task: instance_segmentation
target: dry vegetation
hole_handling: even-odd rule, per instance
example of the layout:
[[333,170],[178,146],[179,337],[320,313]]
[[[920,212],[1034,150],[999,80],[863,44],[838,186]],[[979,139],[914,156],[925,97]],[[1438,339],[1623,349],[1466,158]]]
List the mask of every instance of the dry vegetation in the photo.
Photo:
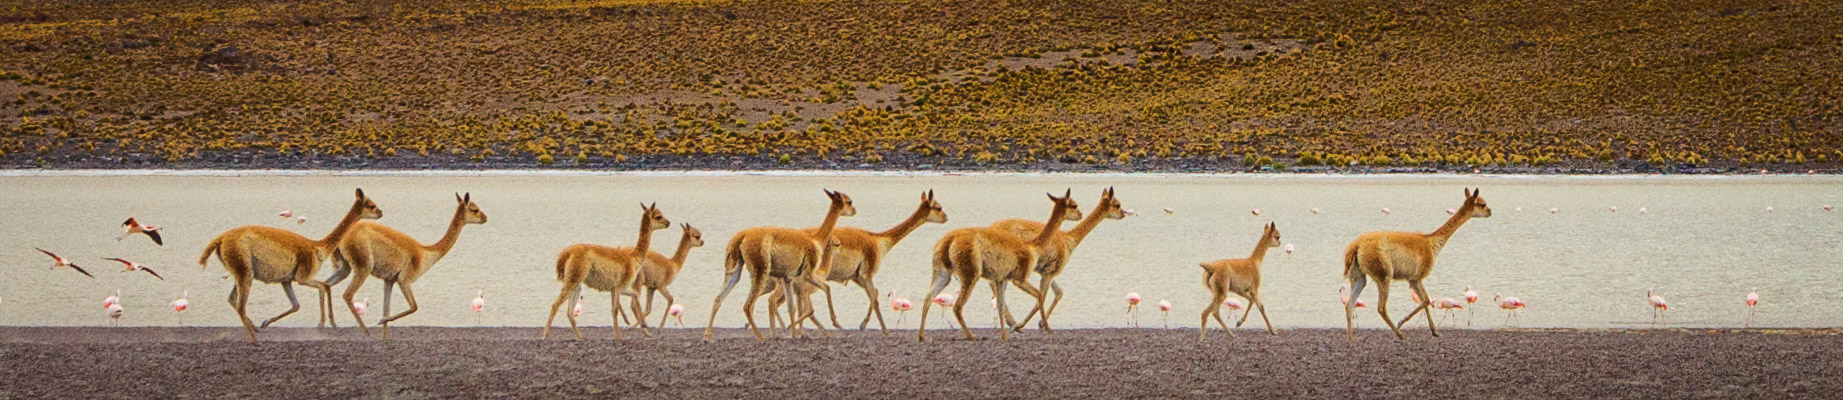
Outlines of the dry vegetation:
[[910,168],[926,164],[972,168],[1240,169],[1345,166],[1524,170],[1728,168],[1837,169],[1843,153],[1838,91],[1843,77],[1843,3],[1811,0],[1625,2],[1454,0],[1400,4],[1329,1],[618,1],[243,2],[176,0],[109,2],[50,0],[0,4],[0,165],[15,167],[484,166],[761,168],[774,167]]

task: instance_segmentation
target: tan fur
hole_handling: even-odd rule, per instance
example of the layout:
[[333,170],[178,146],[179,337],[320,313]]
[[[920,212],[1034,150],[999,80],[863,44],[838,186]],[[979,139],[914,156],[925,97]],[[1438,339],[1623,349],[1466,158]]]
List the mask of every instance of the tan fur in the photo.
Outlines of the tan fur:
[[[1037,237],[1026,240],[1002,230],[986,227],[961,228],[950,232],[937,242],[933,255],[933,278],[930,292],[924,299],[934,299],[955,277],[961,281],[960,294],[962,300],[955,303],[954,312],[964,337],[969,340],[976,339],[964,321],[963,310],[971,296],[972,286],[982,278],[989,281],[1004,323],[1013,323],[1004,293],[1004,284],[1011,283],[1036,299],[1038,305],[1042,304],[1043,294],[1026,280],[1032,267],[1037,265],[1037,259],[1056,240],[1054,236],[1068,213],[1079,212],[1076,203],[1066,191],[1063,197],[1049,196],[1054,204],[1049,220]],[[917,340],[926,341],[926,322],[932,302],[924,300]],[[1010,329],[1000,329],[1000,340],[1008,340]]]
[[[456,194],[457,206],[444,235],[434,244],[424,245],[405,233],[375,222],[361,221],[354,226],[350,237],[338,246],[334,254],[335,274],[327,283],[336,284],[350,274],[355,276],[342,295],[358,326],[368,335],[368,330],[354,304],[353,298],[369,276],[381,279],[384,283],[383,312],[387,317],[379,320],[384,340],[389,338],[389,323],[417,311],[418,303],[410,286],[427,272],[452,249],[465,225],[486,223],[487,217],[471,199],[471,194],[464,195]],[[401,288],[409,309],[393,317],[389,313],[392,287]],[[333,318],[330,312],[327,316],[329,321]]]
[[[824,288],[823,284],[816,286],[803,280],[794,280],[794,293],[800,301],[798,309],[805,313],[795,321],[809,321],[820,331],[830,337],[830,333],[826,331],[823,325],[814,318],[814,311],[812,307],[811,296],[818,288]],[[784,302],[786,298],[779,289],[781,284],[779,280],[768,280],[768,287],[765,292],[774,293],[770,300],[779,300],[779,302],[772,302],[768,310],[769,314],[769,331],[776,331],[780,322],[780,317],[775,305]],[[841,246],[842,242],[835,237],[828,240],[828,245],[822,252],[819,265],[826,265],[833,260]],[[822,276],[822,273],[815,273],[811,276]],[[790,323],[789,329],[793,328]]]
[[1249,306],[1244,310],[1244,314],[1238,322],[1237,327],[1246,321],[1250,311],[1259,308],[1269,333],[1278,334],[1273,329],[1264,309],[1264,303],[1259,296],[1260,280],[1260,268],[1267,250],[1280,245],[1280,235],[1275,224],[1269,223],[1263,227],[1263,233],[1249,258],[1237,259],[1224,259],[1198,264],[1203,270],[1203,284],[1212,292],[1212,299],[1201,315],[1200,339],[1206,337],[1209,319],[1213,316],[1218,324],[1233,337],[1234,333],[1222,320],[1219,311],[1223,303],[1231,293],[1242,296],[1249,301]]
[[[925,223],[946,223],[947,217],[931,191],[922,193],[920,205],[908,218],[888,230],[874,233],[862,229],[847,227],[837,227],[830,235],[841,243],[841,249],[830,264],[823,265],[815,275],[823,277],[823,281],[846,283],[854,283],[864,290],[869,300],[869,308],[860,324],[859,330],[864,330],[874,313],[882,332],[887,335],[887,327],[881,313],[879,292],[874,283],[874,278],[886,253],[915,229]],[[807,317],[813,316],[810,297],[814,289],[823,290],[834,328],[842,329],[832,308],[832,296],[829,286],[824,285],[813,287],[796,281],[795,293],[803,298],[801,308],[809,310]],[[780,306],[785,300],[776,285],[770,285],[770,310]],[[807,234],[817,234],[818,227],[804,229]],[[771,325],[776,322],[772,319],[776,314],[770,311]]]
[[[1063,296],[1063,290],[1056,280],[1065,269],[1075,250],[1101,221],[1108,219],[1120,219],[1125,217],[1125,213],[1112,188],[1108,188],[1094,210],[1084,218],[1079,212],[1072,212],[1067,220],[1081,220],[1077,226],[1066,232],[1056,231],[1047,251],[1041,254],[1034,269],[1040,276],[1039,288],[1053,292],[1054,300],[1045,308],[1043,304],[1037,304],[1013,330],[1020,332],[1040,311],[1044,316],[1038,328],[1049,333],[1048,315],[1053,313]],[[1044,224],[1040,222],[1020,219],[1006,219],[993,224],[992,228],[1008,231],[1022,238],[1029,239],[1041,232]]]
[[[556,264],[557,278],[563,284],[559,294],[553,304],[540,338],[547,338],[555,316],[564,303],[579,294],[583,286],[610,293],[613,318],[611,325],[614,339],[622,339],[622,334],[619,321],[624,316],[619,301],[623,293],[631,294],[645,256],[649,251],[651,237],[653,231],[670,227],[670,223],[655,206],[642,205],[643,211],[638,238],[633,248],[618,248],[589,244],[574,244],[559,253]],[[566,317],[577,340],[582,338],[574,314],[566,312]]]
[[[1383,231],[1363,234],[1346,247],[1344,273],[1351,287],[1350,302],[1346,306],[1347,336],[1354,341],[1354,302],[1366,283],[1366,278],[1376,282],[1378,292],[1377,311],[1399,340],[1405,338],[1399,327],[1388,315],[1387,306],[1390,282],[1397,280],[1408,281],[1412,289],[1423,299],[1430,299],[1421,282],[1431,273],[1436,257],[1453,233],[1471,218],[1490,218],[1491,211],[1484,199],[1474,190],[1467,190],[1464,204],[1436,231],[1427,233]],[[1430,317],[1429,328],[1432,336],[1440,336]],[[1429,302],[1423,302],[1413,313],[1424,312]]]
[[350,234],[352,226],[361,219],[376,219],[382,216],[381,210],[358,189],[355,202],[336,227],[323,239],[316,241],[285,230],[263,226],[246,226],[232,229],[220,234],[207,245],[198,262],[201,268],[207,265],[209,258],[215,254],[236,282],[228,300],[237,313],[252,342],[256,341],[256,328],[248,318],[246,308],[252,281],[281,284],[291,303],[291,309],[261,323],[262,328],[299,310],[299,303],[293,292],[293,284],[300,284],[321,290],[321,319],[327,319],[331,311],[329,283],[312,280],[321,265],[333,252],[336,246]]
[[[640,274],[635,280],[632,290],[637,293],[644,291],[646,305],[644,311],[640,307],[639,297],[633,299],[631,304],[635,317],[635,327],[645,328],[645,318],[651,313],[655,291],[663,296],[668,306],[676,303],[674,297],[667,288],[675,279],[681,270],[691,248],[700,247],[704,244],[701,232],[688,224],[681,224],[683,234],[673,256],[669,258],[656,252],[648,252],[641,264]],[[667,316],[663,315],[658,329],[663,329]]]
[[[855,216],[856,211],[849,197],[844,194],[827,190],[826,193],[831,201],[826,216],[817,232],[810,234],[799,230],[777,227],[758,227],[745,229],[734,236],[726,247],[724,264],[725,278],[724,285],[713,304],[704,340],[711,341],[714,328],[714,320],[723,300],[739,281],[742,273],[747,272],[751,279],[750,292],[746,295],[743,309],[748,327],[758,340],[766,340],[754,320],[754,306],[770,279],[781,281],[785,296],[792,296],[791,290],[793,280],[803,280],[815,286],[824,285],[815,279],[814,273],[823,266],[819,261],[839,217]],[[790,316],[802,315],[796,308],[799,302],[787,302]],[[790,330],[790,336],[800,338],[800,324],[794,324]]]

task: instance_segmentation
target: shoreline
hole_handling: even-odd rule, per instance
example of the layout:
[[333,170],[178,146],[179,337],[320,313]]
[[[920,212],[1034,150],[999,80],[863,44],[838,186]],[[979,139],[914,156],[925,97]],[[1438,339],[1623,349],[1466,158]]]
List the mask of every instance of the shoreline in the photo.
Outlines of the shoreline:
[[[0,359],[7,360],[0,397],[266,397],[751,398],[825,397],[1018,398],[1022,397],[1147,398],[1246,396],[1299,398],[1356,397],[1633,398],[1723,397],[1821,398],[1842,390],[1843,330],[1817,330],[1447,331],[1438,339],[1419,329],[1398,342],[1384,329],[1359,330],[1357,341],[1347,340],[1342,329],[1296,329],[1272,335],[1260,330],[1240,330],[1234,338],[1217,329],[1200,342],[1194,329],[1124,329],[1068,330],[1049,335],[1030,330],[1005,342],[997,341],[991,330],[974,330],[984,341],[963,341],[955,331],[931,330],[931,342],[917,344],[912,330],[882,334],[850,331],[829,339],[755,341],[745,329],[719,329],[715,343],[701,342],[701,329],[670,329],[651,338],[637,332],[620,341],[610,340],[606,327],[584,329],[586,340],[572,340],[566,327],[547,340],[536,340],[538,328],[395,328],[391,342],[367,338],[354,329],[278,328],[259,334],[269,341],[250,345],[239,328],[0,328]],[[220,333],[227,338],[193,342],[120,342],[96,339],[101,336],[146,338],[165,333]],[[17,342],[21,336],[56,336],[57,343]],[[112,379],[95,379],[98,366],[106,366]],[[284,340],[330,334],[332,340]]]
[[1843,179],[1843,173],[1822,171],[1815,173],[1722,173],[1700,174],[1622,173],[1469,173],[1449,171],[1429,172],[1192,172],[1071,171],[919,170],[742,169],[728,170],[667,169],[647,170],[518,169],[0,169],[0,177],[103,177],[126,176],[271,177],[317,176],[370,177],[374,176],[431,177],[545,176],[720,177],[756,176],[785,177],[1027,177],[1063,176],[1078,177],[1126,177],[1240,179],[1460,179],[1470,178],[1531,179],[1554,178],[1588,180],[1667,179],[1717,180],[1749,178],[1802,179]]

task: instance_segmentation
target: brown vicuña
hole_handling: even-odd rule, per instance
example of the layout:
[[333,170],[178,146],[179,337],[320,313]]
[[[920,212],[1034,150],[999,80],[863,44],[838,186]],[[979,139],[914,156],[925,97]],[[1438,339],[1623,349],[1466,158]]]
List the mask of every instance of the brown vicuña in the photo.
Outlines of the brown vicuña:
[[[829,265],[823,265],[817,275],[822,277],[822,281],[854,283],[863,289],[868,299],[869,308],[860,324],[859,330],[865,330],[874,313],[882,333],[887,334],[887,327],[881,313],[878,290],[874,283],[874,277],[880,269],[881,262],[890,249],[924,223],[947,223],[947,216],[931,190],[922,194],[920,204],[911,215],[890,229],[880,232],[873,232],[851,227],[836,227],[830,235],[841,242],[841,248]],[[770,310],[780,306],[786,299],[777,291],[770,287]],[[816,287],[824,292],[829,314],[833,311],[831,290],[826,284]],[[796,282],[795,292],[804,298],[811,295],[813,287]],[[803,230],[810,234],[817,234],[818,226]],[[833,328],[843,329],[832,314]],[[803,300],[802,307],[812,304],[810,300]]]
[[[830,202],[825,218],[818,230],[812,233],[784,227],[755,227],[746,229],[736,234],[725,248],[724,259],[725,280],[722,289],[714,301],[705,336],[706,341],[712,340],[715,318],[723,300],[739,281],[745,270],[751,277],[751,286],[743,307],[748,327],[758,340],[765,340],[753,318],[753,310],[769,279],[780,280],[785,296],[792,296],[792,280],[801,279],[817,287],[824,284],[813,279],[812,272],[821,267],[818,262],[839,218],[855,215],[856,211],[849,197],[842,193],[825,190]],[[795,309],[799,302],[788,302],[790,316],[802,315]],[[793,324],[789,336],[800,337],[799,324]]]
[[[337,284],[351,274],[354,278],[342,295],[356,322],[368,336],[369,332],[354,304],[353,298],[369,276],[383,280],[383,315],[388,317],[379,320],[384,340],[389,338],[388,324],[418,310],[418,303],[411,286],[451,251],[465,225],[486,223],[487,217],[471,199],[471,193],[464,195],[456,194],[457,206],[443,236],[435,244],[423,245],[407,234],[379,223],[362,221],[354,225],[349,237],[336,248],[333,259],[336,270],[327,284]],[[401,287],[409,309],[393,317],[389,312],[393,287]],[[332,320],[333,314],[328,312],[327,318]]]
[[[654,205],[641,204],[643,211],[637,243],[631,248],[618,248],[589,244],[577,244],[569,246],[559,253],[556,263],[556,277],[562,284],[560,292],[553,304],[545,326],[541,333],[541,338],[548,338],[548,334],[560,307],[585,286],[596,290],[610,293],[613,337],[618,340],[622,338],[620,318],[623,313],[618,301],[624,293],[638,297],[631,290],[639,274],[643,258],[648,252],[653,231],[669,228],[671,223]],[[574,313],[565,312],[566,317],[577,340],[582,338]]]
[[[1409,282],[1411,289],[1423,299],[1430,299],[1422,283],[1431,273],[1436,257],[1456,230],[1471,218],[1490,218],[1491,210],[1476,189],[1465,190],[1465,202],[1441,227],[1431,233],[1387,231],[1365,233],[1349,244],[1344,257],[1344,274],[1349,280],[1351,301],[1346,305],[1347,337],[1354,340],[1354,307],[1358,296],[1366,284],[1366,278],[1375,280],[1378,292],[1376,310],[1398,339],[1406,339],[1399,327],[1388,315],[1387,305],[1390,281],[1401,280]],[[1432,318],[1428,318],[1430,333],[1435,337],[1440,336]],[[1424,311],[1430,301],[1423,301],[1414,312]]]
[[1217,260],[1198,264],[1204,270],[1203,283],[1212,295],[1212,299],[1201,315],[1200,320],[1200,339],[1206,337],[1209,319],[1213,316],[1216,322],[1233,337],[1234,333],[1222,320],[1219,312],[1223,303],[1231,293],[1244,297],[1249,303],[1236,327],[1241,326],[1247,319],[1248,313],[1258,308],[1268,331],[1276,334],[1265,312],[1264,303],[1259,296],[1260,282],[1260,268],[1268,248],[1279,247],[1281,238],[1275,224],[1271,223],[1264,226],[1262,235],[1249,258]]
[[[831,333],[814,317],[815,313],[811,300],[811,296],[816,289],[825,287],[822,281],[820,286],[815,286],[806,279],[794,279],[794,293],[800,301],[799,308],[804,314],[792,321],[808,321],[824,334],[831,338]],[[828,245],[822,252],[820,265],[825,265],[833,260],[843,243],[837,237],[833,237],[828,240]],[[769,280],[765,293],[773,293],[770,300],[777,299],[781,302],[787,301],[780,290],[780,281],[774,280]],[[777,330],[780,319],[777,309],[779,303],[771,302],[769,309],[769,328],[771,332]],[[814,278],[810,281],[816,281],[825,274],[824,268],[818,268],[808,274]],[[791,323],[788,327],[791,335]]]
[[[210,257],[215,253],[236,284],[227,300],[236,311],[252,342],[256,341],[256,328],[248,318],[246,308],[252,282],[280,283],[291,304],[291,309],[265,321],[260,325],[265,328],[272,323],[297,311],[300,307],[293,290],[293,284],[297,283],[319,289],[322,293],[320,299],[330,299],[331,287],[327,283],[313,280],[321,265],[333,252],[338,244],[350,234],[352,226],[359,220],[381,218],[382,212],[361,190],[355,190],[356,199],[347,213],[327,236],[316,241],[282,229],[263,226],[244,226],[225,231],[209,242],[198,262],[201,268],[205,267]],[[321,301],[322,320],[327,319],[331,312],[331,302]]]
[[[1048,249],[1039,256],[1034,271],[1040,274],[1039,289],[1053,292],[1054,300],[1045,308],[1044,302],[1039,302],[1024,319],[1016,324],[1013,330],[1020,332],[1031,319],[1041,313],[1043,317],[1038,327],[1045,332],[1050,332],[1048,320],[1063,296],[1063,290],[1056,280],[1065,269],[1075,250],[1101,221],[1108,219],[1123,219],[1125,215],[1122,205],[1115,196],[1115,191],[1111,187],[1103,191],[1103,197],[1092,212],[1084,218],[1080,213],[1070,213],[1071,220],[1080,220],[1077,226],[1066,232],[1056,231]],[[1021,219],[1007,219],[995,223],[990,227],[1008,231],[1022,238],[1029,239],[1042,232],[1043,223]]]
[[[982,278],[989,281],[1003,322],[1009,324],[1012,320],[1004,293],[1005,283],[1011,283],[1035,298],[1040,305],[1043,294],[1026,280],[1031,269],[1055,239],[1055,234],[1069,213],[1081,213],[1067,190],[1062,197],[1048,195],[1054,205],[1050,218],[1037,237],[1026,240],[1003,230],[986,227],[961,228],[950,232],[936,243],[933,253],[933,277],[930,291],[924,299],[934,299],[955,277],[961,281],[959,295],[961,300],[953,304],[955,317],[966,339],[975,340],[964,319],[963,310],[971,296],[972,286]],[[928,310],[933,302],[924,302],[917,340],[926,341]],[[1000,340],[1008,340],[1010,326],[1000,329]]]
[[[656,252],[648,251],[641,265],[641,273],[635,280],[632,291],[636,293],[642,293],[646,300],[644,311],[640,307],[640,300],[637,296],[630,302],[635,317],[633,325],[642,329],[646,329],[645,318],[651,313],[655,293],[663,295],[667,305],[677,304],[674,297],[667,288],[675,280],[692,248],[704,245],[701,231],[687,224],[681,224],[683,233],[674,254],[669,258]],[[663,314],[658,328],[663,330],[668,316]]]

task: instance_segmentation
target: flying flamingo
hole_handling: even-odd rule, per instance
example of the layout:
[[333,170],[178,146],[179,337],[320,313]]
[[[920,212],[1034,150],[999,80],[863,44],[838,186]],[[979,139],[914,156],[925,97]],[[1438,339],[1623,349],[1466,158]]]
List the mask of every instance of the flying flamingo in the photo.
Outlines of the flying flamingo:
[[1320,209],[1315,207],[1310,209],[1311,214],[1315,215],[1319,215],[1320,213]]
[[1126,215],[1129,216],[1138,216],[1138,215],[1135,210],[1131,209],[1125,209],[1121,211]]
[[1136,317],[1136,308],[1141,301],[1141,296],[1136,292],[1130,292],[1126,294],[1125,299],[1128,304],[1127,313],[1131,322],[1134,324],[1134,328],[1139,326]]
[[1386,216],[1392,214],[1392,210],[1388,207],[1382,207],[1380,211]]
[[1455,213],[1457,211],[1451,208],[1447,208],[1446,210],[1445,208],[1445,213],[1451,215]]
[[107,309],[111,306],[116,305],[120,303],[119,297],[122,292],[118,289],[113,296],[111,295],[105,298],[103,304],[103,308]]
[[1516,317],[1515,311],[1527,307],[1526,303],[1517,297],[1505,297],[1500,295],[1494,294],[1494,299],[1498,304],[1501,309],[1507,311],[1507,317],[1505,322],[1505,326],[1509,326],[1511,320]]
[[112,326],[119,324],[119,318],[122,316],[124,309],[122,305],[118,303],[109,305],[106,309],[107,314],[112,320]]
[[891,291],[886,294],[886,298],[888,298],[890,306],[893,311],[899,312],[899,318],[898,323],[899,325],[906,316],[906,312],[912,309],[912,304],[910,300],[905,298],[894,297],[894,291]]
[[117,241],[121,241],[126,237],[135,234],[143,234],[147,236],[157,245],[164,245],[159,232],[161,228],[149,225],[143,225],[137,222],[136,219],[131,217],[122,224],[124,228],[124,233],[116,238]]
[[1164,314],[1164,325],[1166,329],[1169,329],[1169,313],[1173,305],[1167,300],[1162,299],[1156,304],[1161,313]]
[[148,268],[142,264],[128,260],[119,258],[104,258],[104,260],[115,261],[121,263],[125,266],[125,270],[122,272],[130,272],[143,271],[161,280],[165,279],[150,268]]
[[1755,310],[1754,308],[1759,301],[1759,296],[1756,291],[1750,289],[1750,291],[1745,298],[1745,302],[1748,308],[1748,314],[1746,320],[1746,326],[1750,327],[1754,317]]
[[1647,289],[1647,302],[1654,309],[1653,322],[1655,326],[1662,317],[1667,325],[1667,317],[1664,316],[1664,313],[1668,308],[1665,298],[1660,295],[1655,294],[1652,289]]
[[182,326],[184,323],[184,314],[189,308],[189,290],[182,291],[182,296],[172,302],[172,307],[175,313],[179,314]]
[[294,217],[294,213],[290,210],[282,210],[278,215],[282,218],[290,218]]
[[1256,208],[1255,208],[1251,210],[1251,214],[1254,216],[1259,216],[1260,214],[1260,209]]
[[1170,207],[1166,207],[1162,210],[1168,215],[1170,215],[1174,214],[1174,209]]
[[677,319],[681,327],[684,326],[682,320],[682,316],[684,308],[681,304],[673,303],[667,310],[667,314]]
[[[1479,296],[1468,284],[1463,293],[1463,297],[1468,305],[1475,304],[1479,297]],[[1475,316],[1475,308],[1468,308],[1468,327],[1471,326],[1472,317]]]
[[72,269],[89,277],[94,278],[94,276],[69,260],[51,252],[38,248],[35,249],[51,257],[54,262],[53,269],[61,267],[67,267]]
[[483,290],[477,290],[477,297],[471,300],[470,309],[475,315],[477,325],[479,324],[480,318],[480,314],[485,307],[486,303],[483,294]]
[[1553,207],[1549,210],[1552,215],[1554,214],[1558,214],[1559,212],[1559,208],[1555,208]]
[[1294,252],[1295,248],[1293,244],[1291,243],[1287,243],[1283,248],[1283,249],[1286,254],[1291,254]]
[[297,225],[298,224],[305,224],[308,220],[309,219],[305,216],[300,216],[296,218]]

